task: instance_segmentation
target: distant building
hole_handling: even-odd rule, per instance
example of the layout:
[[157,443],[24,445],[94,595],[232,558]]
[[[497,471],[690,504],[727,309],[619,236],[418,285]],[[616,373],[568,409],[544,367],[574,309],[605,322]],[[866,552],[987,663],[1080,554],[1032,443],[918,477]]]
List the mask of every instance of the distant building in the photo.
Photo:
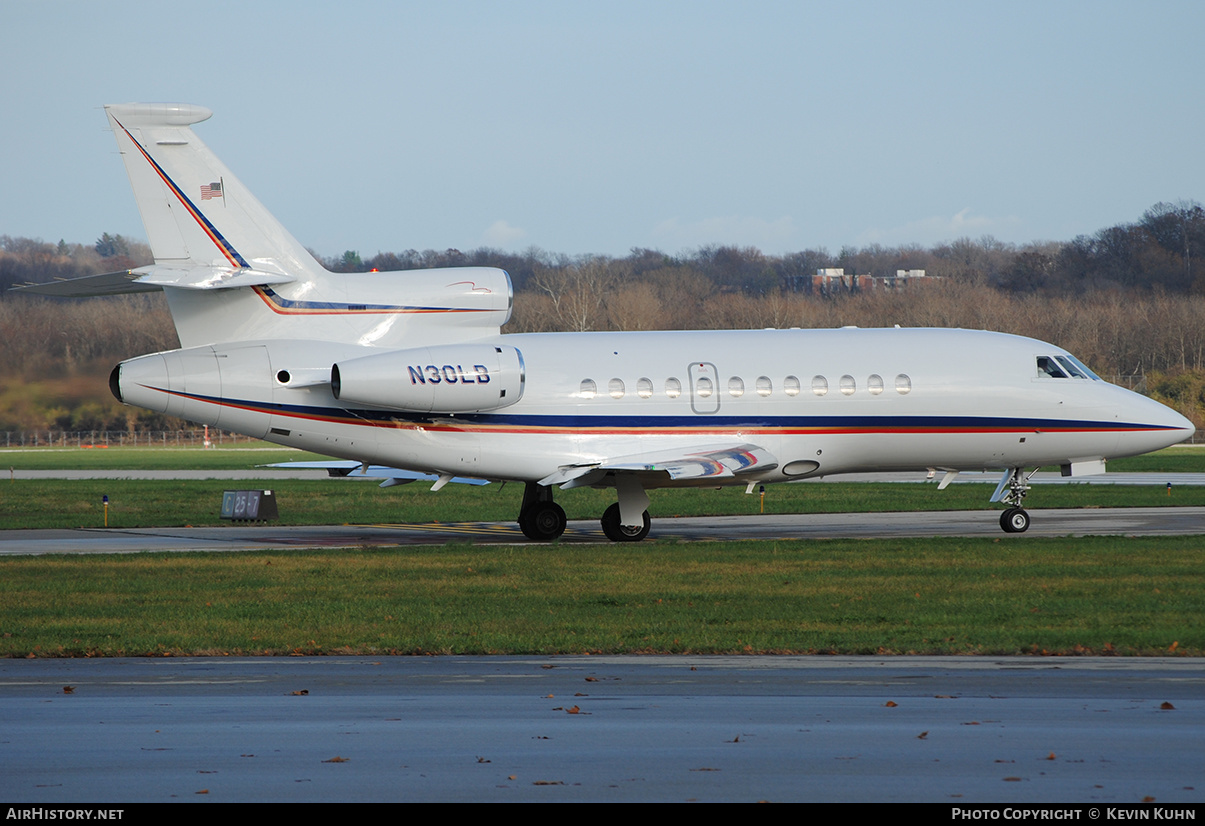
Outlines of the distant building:
[[806,276],[791,278],[784,286],[788,292],[802,292],[814,295],[829,295],[877,290],[895,290],[907,288],[938,280],[936,277],[928,277],[924,269],[897,270],[895,276],[873,276],[869,274],[846,274],[843,268],[819,268],[809,281]]

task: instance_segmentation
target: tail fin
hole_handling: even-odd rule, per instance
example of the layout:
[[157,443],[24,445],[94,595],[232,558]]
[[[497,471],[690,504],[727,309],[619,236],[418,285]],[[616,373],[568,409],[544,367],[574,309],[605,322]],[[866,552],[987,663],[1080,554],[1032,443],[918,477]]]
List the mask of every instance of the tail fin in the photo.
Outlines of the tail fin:
[[121,104],[104,106],[118,143],[148,235],[148,240],[157,264],[184,269],[207,267],[257,270],[295,278],[324,272],[313,258],[243,186],[231,172],[194,133],[189,125],[208,119],[212,113],[204,107],[184,104]]
[[22,288],[29,292],[63,296],[102,295],[163,289],[183,348],[223,342],[305,339],[390,348],[462,342],[497,335],[510,316],[512,292],[508,275],[502,270],[480,267],[350,275],[328,273],[239,182],[189,127],[210,117],[208,108],[182,104],[123,104],[104,107],[119,145],[155,258],[154,266]]

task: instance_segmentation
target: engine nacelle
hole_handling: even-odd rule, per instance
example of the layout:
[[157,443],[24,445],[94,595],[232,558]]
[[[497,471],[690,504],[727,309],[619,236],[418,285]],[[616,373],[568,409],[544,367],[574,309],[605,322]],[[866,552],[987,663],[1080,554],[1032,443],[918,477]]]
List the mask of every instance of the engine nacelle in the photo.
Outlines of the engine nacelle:
[[396,350],[348,360],[332,365],[331,385],[334,396],[340,401],[421,413],[464,413],[490,411],[514,404],[523,396],[525,369],[521,353],[514,347],[504,345],[478,344],[474,345],[450,345]]

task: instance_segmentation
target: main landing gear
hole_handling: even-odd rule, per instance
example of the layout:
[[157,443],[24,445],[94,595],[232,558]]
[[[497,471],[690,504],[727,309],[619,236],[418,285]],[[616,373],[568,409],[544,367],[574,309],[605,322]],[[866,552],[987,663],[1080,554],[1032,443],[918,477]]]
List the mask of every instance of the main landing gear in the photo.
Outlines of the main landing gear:
[[640,541],[648,535],[652,521],[647,510],[643,511],[642,518],[642,525],[628,526],[621,524],[620,513],[620,505],[616,503],[607,508],[601,520],[602,529],[607,538],[615,542],[627,542]]
[[[631,542],[643,540],[649,533],[651,521],[647,508],[649,500],[638,480],[621,475],[615,482],[620,501],[608,507],[601,519],[602,530],[609,540],[617,542]],[[529,482],[525,486],[518,523],[524,535],[534,541],[551,541],[560,537],[566,528],[566,517],[562,508],[553,502],[552,487]],[[632,524],[624,524],[629,520],[634,520]]]
[[[1028,481],[1032,473],[1026,475],[1023,468],[1014,468],[1005,475],[997,489],[997,493],[993,497],[993,501],[1000,501],[1009,506],[1000,516],[1000,526],[1006,533],[1023,533],[1030,527],[1030,516],[1022,506],[1023,501],[1030,488]],[[1007,492],[1003,491],[1007,484]]]
[[639,478],[632,474],[615,474],[613,482],[617,492],[619,501],[606,509],[601,520],[601,526],[608,539],[617,542],[631,542],[643,540],[649,533],[651,521],[647,509],[649,499]]
[[552,490],[551,486],[542,486],[535,483],[526,483],[523,500],[518,520],[519,525],[524,535],[534,541],[552,541],[561,536],[565,529],[567,520],[563,509],[553,502]]

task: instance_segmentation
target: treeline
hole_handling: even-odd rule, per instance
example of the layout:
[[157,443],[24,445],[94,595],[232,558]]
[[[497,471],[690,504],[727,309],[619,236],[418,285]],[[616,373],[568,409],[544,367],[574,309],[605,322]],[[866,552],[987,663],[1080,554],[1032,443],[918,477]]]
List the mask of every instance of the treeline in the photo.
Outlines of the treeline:
[[60,241],[54,244],[37,239],[0,235],[0,291],[6,291],[14,286],[27,283],[41,283],[133,268],[152,263],[151,251],[146,244],[107,233],[90,245]]
[[495,266],[508,270],[517,291],[527,290],[543,274],[597,261],[625,280],[664,277],[663,270],[683,270],[706,281],[713,289],[755,295],[797,291],[797,286],[821,268],[842,268],[846,272],[890,278],[899,270],[924,269],[929,276],[992,287],[1009,293],[1069,294],[1111,289],[1162,290],[1177,294],[1205,294],[1205,209],[1195,201],[1155,204],[1135,223],[1121,224],[1067,241],[1012,245],[987,236],[977,240],[967,238],[925,249],[917,245],[844,247],[835,255],[822,247],[773,257],[749,247],[709,246],[674,256],[655,250],[635,248],[625,259],[588,256],[574,258],[533,248],[518,254],[495,249],[387,252],[364,258],[354,251],[319,261],[335,272],[387,271],[450,266]]
[[[314,257],[330,270],[343,273],[465,266],[495,266],[508,270],[517,291],[546,291],[541,278],[573,267],[594,266],[623,281],[657,280],[679,273],[692,280],[701,278],[712,290],[762,296],[777,292],[793,292],[820,268],[843,268],[846,273],[888,277],[900,270],[924,269],[929,276],[976,285],[985,285],[1009,293],[1074,294],[1103,290],[1161,290],[1174,294],[1205,294],[1205,208],[1195,201],[1155,204],[1134,223],[1116,225],[1075,239],[1018,245],[1003,243],[989,236],[974,240],[967,238],[929,248],[917,245],[844,247],[836,255],[821,247],[772,257],[750,247],[712,245],[676,255],[636,247],[627,257],[569,256],[533,248],[517,254],[486,247],[470,250],[382,252],[367,258],[352,250],[333,258]],[[148,246],[108,232],[91,245],[46,242],[0,235],[0,288],[135,267],[152,262]]]
[[[568,256],[532,249],[518,255],[492,249],[381,253],[365,260],[350,250],[334,260],[315,257],[331,270],[349,272],[457,266],[497,266],[510,272],[516,291],[513,317],[505,332],[859,326],[934,326],[1000,330],[1054,342],[1074,352],[1105,377],[1123,376],[1202,424],[1205,411],[1205,210],[1194,201],[1152,206],[1138,221],[1065,242],[1014,246],[991,238],[965,239],[927,249],[915,246],[844,248],[835,256],[822,249],[770,257],[753,248],[713,246],[674,256],[638,248],[625,257]],[[169,429],[180,425],[153,414],[118,405],[108,394],[104,382],[113,363],[125,357],[179,346],[164,302],[160,294],[70,301],[0,295],[0,429]],[[90,246],[0,237],[0,285],[119,270],[150,262],[146,246],[107,234]],[[898,270],[925,270],[929,278],[910,281],[906,287],[813,296],[805,290],[817,269],[838,267],[855,274],[890,277]]]
[[10,287],[25,283],[39,283],[134,268],[153,262],[148,245],[106,233],[91,245],[59,243],[0,235],[0,430],[161,430],[181,427],[175,419],[119,404],[107,390],[108,373],[117,361],[134,355],[177,347],[178,341],[162,294],[144,294],[100,299],[54,300],[8,293]]

